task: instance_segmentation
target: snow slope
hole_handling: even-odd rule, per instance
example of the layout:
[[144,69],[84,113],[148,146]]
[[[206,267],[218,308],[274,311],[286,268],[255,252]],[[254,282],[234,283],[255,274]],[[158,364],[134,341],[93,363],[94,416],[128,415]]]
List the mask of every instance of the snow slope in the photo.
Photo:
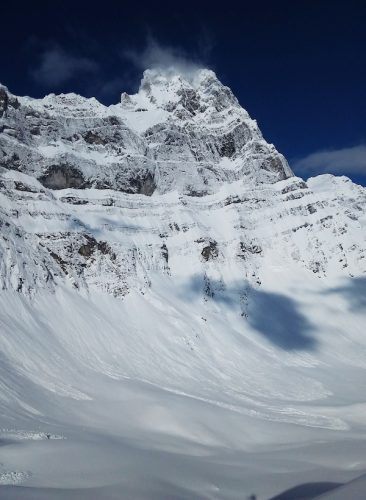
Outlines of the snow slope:
[[257,126],[210,70],[202,70],[191,79],[147,70],[137,95],[122,95],[120,104],[107,108],[96,101],[71,94],[34,99],[13,97],[4,86],[0,88],[0,357],[0,493],[3,498],[250,498],[266,499],[303,484],[318,485],[300,490],[322,493],[329,484],[344,483],[366,471],[365,408],[366,340],[364,329],[366,314],[366,242],[365,189],[345,178],[325,175],[305,180],[294,177],[285,159],[263,139]]

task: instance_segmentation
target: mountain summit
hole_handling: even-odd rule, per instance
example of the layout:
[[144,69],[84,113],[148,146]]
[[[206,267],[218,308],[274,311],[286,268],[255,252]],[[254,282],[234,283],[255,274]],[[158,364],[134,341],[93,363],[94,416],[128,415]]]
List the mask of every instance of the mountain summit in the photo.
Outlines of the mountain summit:
[[214,193],[224,184],[243,179],[249,184],[272,183],[293,175],[286,161],[273,146],[265,142],[256,124],[240,106],[230,90],[219,82],[214,73],[208,70],[197,71],[191,81],[178,75],[146,70],[137,95],[122,94],[121,104],[105,107],[94,99],[88,99],[72,94],[56,96],[52,94],[40,100],[14,97],[2,86],[1,113],[4,125],[0,143],[0,164],[34,176],[46,187],[53,189],[78,187],[107,188],[129,193],[160,194],[175,190],[183,194],[201,196]]

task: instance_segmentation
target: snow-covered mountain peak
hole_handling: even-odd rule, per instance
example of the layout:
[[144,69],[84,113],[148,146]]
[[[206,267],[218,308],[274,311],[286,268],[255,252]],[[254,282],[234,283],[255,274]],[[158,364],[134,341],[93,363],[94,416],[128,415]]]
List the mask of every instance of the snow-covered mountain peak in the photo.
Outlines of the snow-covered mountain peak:
[[[364,189],[330,178],[311,180],[310,186],[294,176],[284,157],[264,140],[257,125],[240,106],[230,90],[220,83],[212,70],[198,70],[193,77],[154,70],[147,70],[137,95],[122,94],[121,104],[106,107],[93,98],[89,99],[73,94],[49,95],[42,99],[14,96],[3,86],[0,90],[0,163],[1,219],[7,237],[0,250],[3,256],[3,286],[23,290],[35,290],[41,282],[50,286],[62,277],[68,279],[79,289],[96,285],[117,295],[125,295],[129,290],[146,286],[155,271],[170,275],[200,272],[206,287],[211,290],[210,280],[224,284],[227,266],[237,274],[256,277],[266,248],[276,248],[276,252],[321,276],[333,271],[354,273],[363,268],[363,236],[358,229],[363,222],[365,198]],[[334,234],[349,234],[340,245]],[[311,251],[303,250],[303,238],[308,238]]]
[[[217,111],[221,111],[226,108],[231,107],[239,107],[239,103],[232,93],[230,89],[222,84],[212,70],[204,69],[198,69],[188,73],[182,74],[173,68],[169,68],[164,70],[156,69],[149,69],[144,72],[138,94],[132,97],[137,102],[146,104],[158,108],[162,108],[172,112],[179,105],[193,115],[204,112],[210,107]],[[123,94],[122,102],[126,101],[125,94]]]
[[51,94],[41,99],[12,96],[4,86],[0,94],[0,115],[2,130],[0,138],[0,165],[34,176],[46,187],[54,189],[69,188],[108,188],[128,193],[159,194],[174,191],[192,196],[202,196],[215,193],[225,184],[243,180],[247,186],[275,182],[293,175],[284,157],[264,140],[256,123],[239,104],[229,88],[220,83],[213,71],[203,69],[190,76],[155,70],[146,70],[138,94],[132,95],[122,94],[121,103],[107,107],[92,98],[87,98],[74,94]]
[[221,85],[214,71],[204,68],[198,68],[183,72],[173,67],[169,67],[165,69],[157,68],[146,69],[143,73],[143,77],[141,83],[140,88],[147,84],[165,86],[171,84],[176,87],[185,86],[189,86],[196,89],[205,82],[209,81],[217,81],[217,83]]

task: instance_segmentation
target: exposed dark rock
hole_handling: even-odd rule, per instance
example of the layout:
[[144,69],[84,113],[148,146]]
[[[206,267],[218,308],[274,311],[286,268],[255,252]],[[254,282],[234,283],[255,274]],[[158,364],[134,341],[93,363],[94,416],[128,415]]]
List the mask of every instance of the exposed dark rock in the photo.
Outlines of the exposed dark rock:
[[113,187],[110,181],[108,180],[102,180],[96,179],[91,181],[91,187],[93,187],[95,189],[112,189]]
[[181,146],[185,144],[186,138],[183,134],[174,131],[174,133],[167,133],[164,139],[164,143],[165,145],[174,146]]
[[59,264],[62,270],[65,274],[68,274],[67,267],[67,262],[62,259],[59,255],[49,249],[47,250],[50,252],[50,256]]
[[106,241],[98,241],[93,237],[89,235],[84,235],[86,242],[78,248],[78,252],[82,257],[88,258],[92,256],[96,250],[100,251],[104,255],[109,254],[111,259],[114,260],[116,259],[116,255]]
[[213,240],[211,242],[210,240],[208,245],[204,247],[201,253],[202,257],[207,261],[215,259],[218,255],[217,242]]
[[214,292],[212,288],[210,280],[206,274],[204,274],[204,294],[208,297],[213,298],[214,296]]
[[173,232],[173,230],[180,231],[179,225],[175,222],[171,223],[169,223],[169,227]]
[[80,171],[74,167],[68,164],[63,164],[59,165],[53,165],[48,168],[45,174],[42,175],[38,180],[47,188],[56,190],[70,188],[77,188],[81,189],[85,188],[90,187],[90,183],[86,182]]
[[19,191],[35,193],[39,191],[32,186],[27,185],[19,181],[15,181],[14,184],[15,189]]
[[245,258],[245,254],[249,253],[254,254],[258,254],[262,253],[262,249],[260,245],[251,242],[243,243],[245,242],[240,242],[240,246],[241,254],[240,256]]
[[85,237],[87,241],[85,244],[81,245],[78,251],[78,253],[82,256],[87,258],[91,256],[94,252],[97,246],[97,242],[95,238],[87,235],[85,235]]
[[202,197],[207,195],[209,193],[205,190],[196,190],[193,186],[189,185],[187,185],[186,189],[184,194],[187,196],[194,197]]
[[314,261],[310,263],[310,268],[313,272],[314,273],[319,273],[321,269],[322,266],[321,266],[320,262],[316,261]]
[[68,197],[61,197],[60,200],[61,202],[76,205],[84,205],[89,203],[89,201],[85,199],[82,199],[70,196],[66,196]]
[[225,200],[224,205],[227,206],[232,204],[243,203],[241,202],[246,201],[248,200],[243,200],[237,195],[231,195]]
[[147,196],[151,196],[154,192],[156,187],[155,181],[153,175],[149,172],[147,172],[146,175],[139,175],[129,180],[130,188],[125,189],[127,190],[122,189],[122,191],[125,191],[129,193],[142,194]]
[[165,243],[161,246],[161,254],[162,256],[166,262],[167,263],[168,263],[169,253],[168,254],[168,249]]
[[24,280],[21,276],[18,280],[17,292],[21,292],[23,287],[24,281]]
[[20,107],[20,103],[17,98],[11,97],[9,100],[9,105],[15,109],[19,109]]
[[3,127],[2,131],[3,133],[8,135],[9,136],[19,139],[21,134],[20,135],[20,130],[13,127]]
[[292,232],[296,232],[301,229],[309,227],[312,227],[313,225],[314,224],[310,224],[306,222],[306,223],[300,225],[296,227],[292,228]]
[[306,195],[302,192],[294,192],[296,193],[291,193],[287,196],[285,200],[287,201],[291,200],[300,199],[304,197]]
[[72,134],[71,136],[63,137],[63,141],[64,140],[71,142],[74,142],[79,140],[80,138],[80,136],[76,133]]
[[0,87],[0,119],[5,114],[8,108],[9,99],[8,95],[6,91],[3,87]]
[[281,190],[282,195],[283,194],[286,194],[292,191],[294,191],[298,189],[306,189],[308,188],[307,184],[303,181],[298,181],[300,182],[293,183],[286,187]]
[[280,156],[279,156],[275,154],[274,155],[266,157],[261,166],[264,170],[266,170],[270,172],[275,172],[279,174],[279,180],[283,180],[289,177],[290,176],[286,174],[284,166],[283,161]]
[[112,125],[119,125],[120,123],[119,119],[117,118],[119,117],[114,116],[110,116],[108,119],[109,123]]
[[84,140],[89,144],[105,145],[108,141],[105,139],[99,136],[96,132],[90,131],[87,132],[87,133],[83,135]]
[[17,98],[14,97],[8,94],[6,88],[0,85],[0,118],[4,116],[9,107],[16,109],[20,108],[20,103]]
[[5,151],[2,151],[2,156],[0,159],[0,166],[10,170],[14,170],[18,171],[21,170],[21,162],[19,157],[17,153],[13,153],[10,157]]
[[219,153],[221,157],[227,157],[229,158],[233,156],[235,152],[235,144],[233,136],[229,134],[223,137],[222,143],[220,148],[219,149]]
[[321,218],[319,222],[322,223],[323,223],[332,219],[333,219],[333,216],[331,215],[329,215],[323,218]]
[[307,208],[308,212],[311,214],[316,213],[317,211],[316,206],[315,208],[314,204],[308,204],[306,208]]
[[103,241],[99,241],[97,244],[97,249],[104,255],[110,254],[113,259],[113,261],[116,257],[114,253],[112,252],[110,247],[107,242]]
[[179,103],[187,110],[194,116],[199,109],[200,108],[200,104],[199,99],[197,93],[194,89],[183,89],[177,92],[177,94],[181,96]]
[[40,118],[40,113],[32,108],[30,106],[26,111],[26,115],[24,115],[28,118],[29,117],[37,118]]

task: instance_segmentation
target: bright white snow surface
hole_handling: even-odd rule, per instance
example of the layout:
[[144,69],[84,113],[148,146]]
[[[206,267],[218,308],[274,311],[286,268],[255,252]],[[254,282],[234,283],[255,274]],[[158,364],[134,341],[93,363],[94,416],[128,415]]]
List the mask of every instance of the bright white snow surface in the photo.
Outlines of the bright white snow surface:
[[357,476],[366,469],[365,415],[366,407],[364,387],[366,360],[364,281],[348,279],[324,282],[304,271],[296,270],[297,280],[286,279],[282,269],[268,267],[266,281],[255,293],[254,309],[247,322],[239,313],[229,294],[217,300],[203,301],[197,294],[192,283],[154,275],[151,288],[143,295],[132,291],[123,301],[95,291],[86,297],[65,287],[58,288],[55,294],[41,293],[32,301],[14,292],[1,292],[1,417],[0,480],[2,484],[21,483],[23,487],[4,488],[2,498],[244,498],[252,494],[264,499],[296,485],[311,482],[343,482]]
[[[304,181],[293,176],[284,158],[264,141],[257,126],[212,72],[203,71],[192,83],[147,71],[137,96],[122,96],[121,104],[111,109],[76,95],[49,96],[40,101],[1,94],[0,231],[0,499],[249,499],[268,499],[287,491],[285,499],[313,498],[338,484],[350,481],[366,472],[366,191],[346,178],[324,175]],[[140,162],[140,175],[132,178]],[[353,483],[363,489],[364,480]]]

